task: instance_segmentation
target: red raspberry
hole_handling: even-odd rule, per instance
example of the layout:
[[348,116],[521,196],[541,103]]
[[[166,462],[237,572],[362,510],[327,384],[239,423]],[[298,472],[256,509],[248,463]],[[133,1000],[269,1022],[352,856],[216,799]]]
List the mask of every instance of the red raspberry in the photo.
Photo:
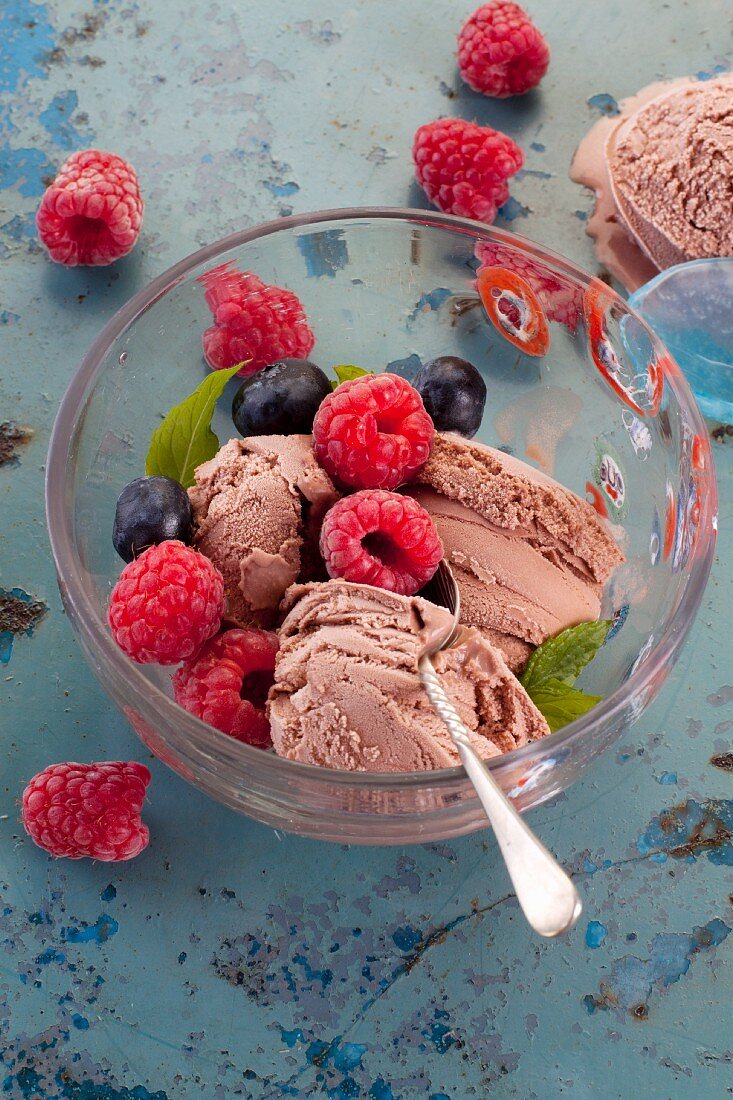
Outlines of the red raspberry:
[[96,150],[73,153],[62,166],[56,178],[43,195],[36,217],[38,233],[52,260],[68,266],[85,265],[107,265],[129,253],[136,243],[142,223],[143,205],[137,176],[131,165],[120,156]]
[[278,639],[276,634],[254,629],[229,629],[208,642],[198,654],[176,671],[173,677],[174,696],[179,705],[205,722],[240,741],[263,748],[270,744],[270,727],[264,709],[268,691],[273,682]]
[[201,276],[198,281],[206,288],[205,298],[214,318],[214,324],[204,332],[202,339],[205,358],[211,369],[225,369],[245,360],[251,360],[237,374],[247,376],[282,358],[306,359],[314,346],[315,338],[298,297],[290,290],[265,284],[252,272],[241,272],[224,263]]
[[149,830],[139,817],[151,776],[148,768],[136,762],[116,761],[88,764],[70,762],[51,765],[33,777],[25,788],[22,798],[22,821],[27,832],[35,843],[53,856],[77,859],[88,857],[103,861],[127,860],[137,856],[149,843]]
[[124,568],[110,596],[108,619],[116,642],[135,662],[171,665],[191,657],[205,641],[218,632],[224,610],[224,586],[221,574],[208,558],[178,541],[170,540],[151,547]]
[[509,197],[507,180],[522,167],[524,160],[522,150],[511,138],[501,132],[459,119],[441,119],[421,126],[416,132],[412,151],[417,179],[432,203],[441,211],[492,223],[498,210]]
[[434,433],[433,423],[418,392],[401,377],[387,373],[346,381],[323,400],[314,420],[313,429],[314,450],[320,465],[336,480],[348,487],[391,489],[411,479],[423,466],[428,459]]
[[537,296],[549,320],[562,324],[574,335],[583,312],[583,295],[580,288],[552,273],[550,269],[515,249],[488,240],[476,243],[475,254],[481,265],[479,272],[484,266],[505,268],[516,273],[526,281]]
[[330,509],[323,523],[320,540],[320,549],[330,576],[381,588],[403,595],[411,595],[420,590],[433,576],[443,555],[443,548],[436,528],[429,514],[413,498],[381,490],[363,490],[341,500]]
[[540,82],[548,67],[550,56],[546,40],[519,5],[505,0],[493,0],[479,7],[462,26],[458,36],[458,63],[461,75],[471,88],[484,94],[500,98],[526,93]]

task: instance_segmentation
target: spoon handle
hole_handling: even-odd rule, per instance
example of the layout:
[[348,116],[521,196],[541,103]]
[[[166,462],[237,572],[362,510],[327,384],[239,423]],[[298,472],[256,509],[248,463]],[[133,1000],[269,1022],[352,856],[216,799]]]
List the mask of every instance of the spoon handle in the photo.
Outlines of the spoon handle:
[[582,911],[582,904],[574,884],[552,854],[546,849],[499,787],[474,749],[462,742],[456,742],[464,766],[493,828],[520,905],[529,923],[536,932],[545,937],[555,937],[573,927]]
[[582,904],[574,884],[552,854],[544,847],[500,788],[471,744],[469,734],[442,688],[429,658],[423,657],[420,661],[421,679],[434,707],[444,722],[456,746],[467,774],[473,785],[494,831],[520,905],[531,927],[543,937],[555,937],[570,929],[576,922],[582,911]]

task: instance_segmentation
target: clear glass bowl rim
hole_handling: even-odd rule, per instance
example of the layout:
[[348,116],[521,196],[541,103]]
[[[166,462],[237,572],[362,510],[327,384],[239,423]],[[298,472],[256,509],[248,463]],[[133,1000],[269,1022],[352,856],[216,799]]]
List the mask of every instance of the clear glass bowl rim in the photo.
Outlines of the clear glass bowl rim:
[[[73,624],[83,623],[95,648],[129,692],[131,705],[137,697],[145,698],[176,732],[173,739],[188,738],[205,753],[219,752],[229,765],[258,770],[260,777],[298,778],[340,787],[384,792],[398,788],[452,788],[464,773],[461,767],[424,772],[397,773],[340,771],[291,761],[235,741],[184,711],[144,676],[143,671],[115,645],[108,627],[84,589],[75,554],[72,511],[74,468],[71,452],[81,414],[112,344],[137,317],[145,312],[196,267],[236,247],[273,234],[326,222],[377,221],[402,221],[412,225],[453,231],[500,243],[523,251],[587,287],[594,277],[564,257],[524,237],[471,220],[418,209],[357,207],[309,212],[273,220],[233,233],[187,256],[147,284],[113,315],[94,341],[68,385],[56,415],[49,444],[46,475],[46,513],[51,547],[63,600]],[[674,662],[698,610],[714,558],[717,517],[717,488],[706,425],[680,368],[672,361],[666,377],[695,434],[702,438],[705,461],[701,476],[699,536],[690,564],[692,572],[663,635],[644,660],[619,687],[584,716],[537,743],[531,743],[487,762],[492,772],[528,763],[539,754],[555,755],[612,720],[666,668]],[[640,315],[609,287],[609,294],[645,326],[655,347],[666,350]],[[160,736],[170,738],[170,730]]]

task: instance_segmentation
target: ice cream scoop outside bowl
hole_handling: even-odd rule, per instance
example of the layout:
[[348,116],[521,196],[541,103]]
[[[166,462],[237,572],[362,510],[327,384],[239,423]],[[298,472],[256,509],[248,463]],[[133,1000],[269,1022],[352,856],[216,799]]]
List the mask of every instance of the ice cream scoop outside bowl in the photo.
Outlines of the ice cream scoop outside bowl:
[[[601,614],[614,621],[612,636],[581,678],[581,686],[604,699],[589,713],[550,736],[488,761],[493,776],[521,810],[539,804],[568,787],[642,712],[664,682],[699,606],[714,553],[716,492],[707,433],[684,378],[646,324],[613,292],[565,260],[526,240],[472,222],[422,211],[350,210],[297,216],[243,230],[177,264],[129,301],[100,334],[75,375],[59,409],[50,446],[47,479],[47,519],[64,605],[92,669],[148,747],[178,773],[220,801],[267,824],[323,839],[378,844],[419,842],[460,835],[486,826],[484,812],[462,767],[405,773],[353,772],[302,764],[241,744],[203,723],[174,704],[169,670],[133,664],[115,645],[105,621],[108,597],[122,566],[110,540],[116,499],[123,486],[143,472],[150,436],[165,412],[194,389],[205,375],[200,335],[212,322],[199,277],[224,262],[256,273],[266,282],[288,287],[299,296],[317,340],[310,358],[327,371],[340,362],[412,376],[422,363],[443,354],[467,359],[480,370],[489,391],[479,439],[528,461],[594,503],[621,540],[626,560],[606,586]],[[528,355],[511,319],[525,317],[527,303],[544,312],[550,344]],[[493,267],[493,286],[510,311],[491,320],[479,301],[475,284],[477,267]],[[222,443],[236,434],[229,414],[235,381],[217,406],[213,427]]]
[[733,422],[733,258],[715,258],[694,261],[669,268],[645,284],[630,296],[629,305],[639,313],[665,344],[683,371],[703,413],[707,416],[728,423]]

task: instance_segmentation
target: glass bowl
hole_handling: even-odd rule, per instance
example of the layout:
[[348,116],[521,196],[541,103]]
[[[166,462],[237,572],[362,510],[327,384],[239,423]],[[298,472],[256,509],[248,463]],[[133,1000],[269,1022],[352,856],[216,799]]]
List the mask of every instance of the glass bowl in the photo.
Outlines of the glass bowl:
[[[200,336],[211,320],[197,276],[226,261],[296,291],[317,337],[312,358],[326,369],[342,362],[411,376],[421,362],[446,353],[465,357],[481,368],[489,393],[480,439],[539,466],[595,505],[612,522],[628,559],[605,589],[603,615],[615,618],[615,633],[583,675],[582,686],[605,697],[591,712],[553,735],[489,762],[493,775],[523,810],[539,804],[567,788],[641,713],[665,681],[698,608],[713,559],[717,489],[705,427],[683,376],[645,323],[603,283],[528,240],[466,220],[421,211],[354,209],[290,217],[237,233],[179,262],[127,303],[101,332],[72,380],[58,412],[49,451],[46,493],[48,524],[63,602],[90,666],[151,751],[174,770],[221,802],[267,824],[309,836],[344,842],[391,844],[444,839],[485,827],[486,820],[462,768],[406,774],[348,773],[295,763],[232,740],[180,709],[172,700],[169,670],[133,664],[115,645],[106,625],[106,603],[121,566],[110,539],[116,499],[124,484],[143,473],[149,437],[163,414],[192,390],[205,375]],[[529,356],[507,338],[513,316],[523,316],[516,290],[542,304],[552,341],[544,357]],[[499,267],[511,284],[491,324],[475,292],[477,266]],[[235,435],[228,409],[236,383],[231,383],[212,424],[221,442]]]
[[728,423],[733,423],[733,258],[720,257],[693,261],[675,266],[664,271],[635,291],[629,298],[629,305],[639,313],[665,343],[683,371],[704,415]]

